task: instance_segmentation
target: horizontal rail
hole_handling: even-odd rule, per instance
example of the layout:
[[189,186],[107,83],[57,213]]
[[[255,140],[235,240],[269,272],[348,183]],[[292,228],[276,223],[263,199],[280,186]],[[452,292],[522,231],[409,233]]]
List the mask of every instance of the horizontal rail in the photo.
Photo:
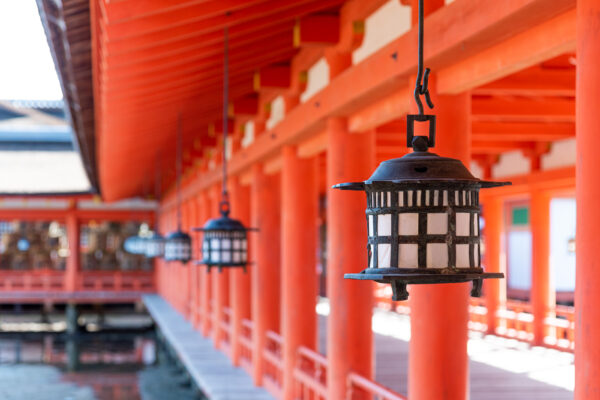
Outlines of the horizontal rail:
[[356,389],[373,396],[378,400],[407,400],[407,398],[385,387],[354,372],[350,372],[347,379],[348,385],[347,397],[346,400],[352,400]]

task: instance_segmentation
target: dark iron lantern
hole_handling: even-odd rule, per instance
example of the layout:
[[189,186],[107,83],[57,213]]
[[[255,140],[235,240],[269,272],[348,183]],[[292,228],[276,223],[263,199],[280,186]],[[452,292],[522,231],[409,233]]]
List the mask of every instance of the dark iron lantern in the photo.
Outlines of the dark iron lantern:
[[[419,0],[419,70],[415,94],[419,115],[407,115],[407,146],[413,148],[413,152],[402,157],[382,162],[369,179],[363,182],[342,183],[333,187],[339,189],[365,191],[367,196],[368,256],[368,267],[360,273],[344,274],[346,279],[371,280],[392,285],[393,300],[406,300],[408,296],[407,284],[419,284],[473,282],[472,296],[477,297],[481,296],[482,280],[488,278],[503,278],[503,273],[484,273],[480,262],[479,189],[505,185],[511,183],[482,181],[474,177],[460,160],[442,157],[427,150],[435,145],[436,123],[435,115],[424,115],[420,95],[424,95],[429,108],[433,107],[427,87],[429,70],[422,71],[422,0]],[[414,122],[429,122],[429,136],[414,136]]]
[[229,217],[230,209],[227,187],[227,160],[226,147],[228,128],[228,31],[225,27],[224,34],[224,82],[223,105],[223,151],[222,190],[222,199],[219,205],[220,217],[208,220],[203,228],[197,228],[193,230],[203,232],[202,249],[202,257],[198,257],[198,264],[206,265],[209,270],[213,267],[217,267],[220,273],[224,268],[242,267],[246,272],[248,247],[247,238],[247,232],[254,229],[247,228],[239,221]]
[[197,263],[206,265],[209,269],[216,266],[220,272],[223,268],[238,267],[242,267],[246,272],[248,247],[247,234],[252,228],[247,228],[239,221],[229,217],[229,205],[227,201],[223,201],[220,208],[221,217],[208,220],[203,228],[196,228],[193,230],[203,232],[202,250],[202,259]]
[[164,259],[167,261],[178,261],[185,264],[191,260],[191,239],[188,234],[178,229],[178,230],[169,234],[166,238],[164,248]]

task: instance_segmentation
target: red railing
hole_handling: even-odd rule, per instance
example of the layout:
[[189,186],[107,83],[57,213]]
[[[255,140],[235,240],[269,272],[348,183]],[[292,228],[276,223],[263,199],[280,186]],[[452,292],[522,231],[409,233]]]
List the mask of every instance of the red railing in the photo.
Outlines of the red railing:
[[469,319],[468,326],[470,330],[483,332],[487,332],[487,309],[486,304],[484,298],[471,298],[469,308]]
[[78,290],[89,291],[124,291],[147,292],[152,292],[155,290],[154,275],[153,271],[81,271],[78,277]]
[[280,399],[282,395],[283,373],[282,349],[283,341],[281,336],[275,332],[267,330],[265,347],[263,351],[263,386],[275,397]]
[[39,270],[5,271],[0,271],[0,291],[6,292],[13,291],[36,291],[59,292],[64,291],[65,283],[64,279],[65,275],[64,271],[60,271],[48,269],[41,269]]
[[558,305],[557,304],[555,312],[556,316],[546,318],[545,323],[547,327],[544,343],[546,346],[565,351],[574,351],[574,344],[575,338],[574,327],[575,325],[574,320],[575,316],[573,307]]
[[239,343],[240,351],[240,366],[246,370],[250,375],[252,368],[252,348],[253,326],[253,322],[246,319],[242,319],[241,324],[241,331],[238,339]]
[[346,400],[361,400],[365,399],[382,400],[407,400],[407,398],[394,392],[391,390],[375,382],[352,372],[348,375],[347,382],[348,387],[346,395]]
[[326,379],[327,373],[327,358],[318,353],[305,347],[298,348],[298,362],[294,372],[296,398],[306,400],[325,400],[327,397],[327,383]]
[[223,315],[221,320],[219,324],[219,328],[221,331],[221,340],[220,345],[224,352],[230,356],[231,356],[231,333],[232,329],[231,322],[231,312],[232,314],[231,308],[227,307],[223,307],[222,313]]
[[531,305],[528,303],[520,301],[509,300],[506,303],[505,307],[499,309],[496,313],[498,324],[496,331],[496,335],[529,342],[533,340],[533,316],[531,310]]

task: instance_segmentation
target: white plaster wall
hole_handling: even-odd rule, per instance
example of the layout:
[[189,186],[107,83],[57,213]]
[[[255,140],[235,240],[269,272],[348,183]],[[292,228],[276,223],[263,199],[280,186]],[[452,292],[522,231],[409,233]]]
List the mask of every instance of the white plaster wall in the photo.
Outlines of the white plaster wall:
[[542,156],[541,161],[541,166],[542,170],[552,169],[557,168],[575,165],[576,161],[576,142],[575,138],[574,138],[553,142],[549,153]]
[[253,143],[254,139],[254,122],[252,121],[247,121],[244,127],[244,135],[242,138],[241,143],[241,147],[244,148],[248,147],[249,145]]
[[390,0],[378,9],[365,20],[365,34],[361,46],[354,51],[352,55],[353,64],[357,64],[409,30],[411,26],[411,7],[401,5],[398,0]]
[[527,174],[530,172],[530,160],[519,150],[501,154],[499,162],[492,167],[492,177],[495,178]]
[[306,88],[304,92],[300,95],[300,102],[303,103],[315,94],[328,85],[329,81],[329,67],[327,62],[325,58],[321,58],[309,69],[307,79],[308,79]]
[[266,129],[270,129],[276,125],[282,120],[284,119],[285,115],[285,102],[282,96],[277,96],[271,103],[271,107],[270,116],[266,123]]

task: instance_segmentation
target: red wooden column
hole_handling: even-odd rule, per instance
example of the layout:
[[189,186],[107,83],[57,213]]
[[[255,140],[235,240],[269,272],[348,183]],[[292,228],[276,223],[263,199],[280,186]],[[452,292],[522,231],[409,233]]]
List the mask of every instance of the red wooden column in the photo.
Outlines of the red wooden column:
[[[201,322],[201,329],[202,333],[205,337],[209,336],[211,328],[211,320],[210,316],[211,306],[210,302],[211,298],[211,277],[206,266],[201,266],[200,275],[200,292]],[[200,194],[201,208],[200,217],[200,225],[203,225],[211,217],[212,203],[208,191],[206,190]]]
[[283,399],[290,400],[294,398],[294,369],[297,363],[297,350],[299,346],[305,346],[311,349],[316,349],[317,326],[317,315],[315,310],[317,295],[316,253],[317,237],[318,198],[316,168],[316,158],[300,159],[297,154],[297,148],[289,146],[283,149],[282,156],[283,160],[281,180],[281,200],[282,206],[281,219],[282,255],[281,259],[282,269],[282,283],[281,287],[282,307],[283,362]]
[[[409,399],[414,400],[439,400],[446,399],[459,400],[468,398],[468,379],[467,332],[470,283],[455,284],[415,285],[409,287],[411,314],[411,336],[409,356]],[[471,97],[469,93],[452,96],[435,96],[435,79],[429,79],[437,116],[437,129],[436,146],[432,151],[443,156],[460,159],[468,167],[470,160],[470,127]]]
[[[240,346],[239,339],[242,329],[242,319],[251,319],[251,277],[253,266],[248,264],[246,273],[240,268],[233,269],[230,273],[230,301],[232,313],[231,326],[231,337],[232,361],[235,366],[239,366],[240,352]],[[230,192],[231,210],[231,216],[236,219],[242,222],[246,227],[250,227],[250,188],[246,186],[242,186],[238,177],[230,178],[231,186]],[[249,237],[257,234],[255,233],[249,233]],[[250,259],[251,255],[249,250],[248,259]]]
[[198,204],[195,198],[193,198],[188,201],[189,212],[188,217],[188,233],[192,238],[192,260],[188,263],[189,275],[189,283],[190,291],[189,306],[190,312],[189,317],[192,324],[195,327],[198,321],[197,318],[198,315],[197,310],[198,303],[197,303],[199,287],[198,282],[199,267],[195,263],[198,252],[197,248],[199,244],[196,233],[191,230],[197,226],[198,212],[197,208]]
[[[483,215],[485,222],[485,226],[483,230],[485,245],[485,251],[483,263],[486,272],[503,272],[502,259],[502,244],[503,218],[503,202],[500,197],[485,197],[483,207]],[[487,311],[487,334],[495,334],[497,323],[496,313],[499,308],[505,301],[504,293],[505,281],[498,279],[489,279],[484,281],[484,289]]]
[[600,115],[598,111],[598,95],[600,91],[600,53],[597,48],[600,41],[600,3],[596,0],[577,0],[577,64],[576,109],[577,164],[576,175],[577,225],[577,264],[575,302],[576,309],[575,350],[575,400],[591,400],[600,399],[600,308],[600,260],[598,256],[600,247],[600,209],[597,202],[600,197],[600,158],[598,152],[600,141],[598,130]]
[[252,236],[251,247],[255,262],[252,275],[252,314],[254,326],[253,331],[253,346],[252,353],[253,371],[252,376],[256,385],[262,384],[263,364],[263,351],[265,347],[266,333],[269,329],[279,333],[280,323],[280,201],[279,197],[280,179],[279,175],[266,175],[262,169],[262,165],[256,164],[252,167],[251,202],[251,210],[252,226],[258,228],[259,232]]
[[531,212],[532,250],[532,282],[531,297],[533,317],[534,317],[533,323],[534,345],[542,345],[546,336],[545,319],[552,314],[555,306],[555,296],[551,286],[550,265],[549,261],[550,253],[550,194],[539,191],[534,191],[531,196],[530,208]]
[[[210,273],[212,281],[213,297],[212,295],[213,305],[213,319],[212,324],[213,328],[212,333],[214,344],[216,348],[220,348],[220,343],[224,336],[221,324],[224,318],[224,308],[229,306],[229,271],[227,268],[220,271],[216,268],[212,268]],[[222,194],[222,189],[220,185],[218,185],[211,188],[213,209],[209,211],[211,218],[216,218],[220,216],[218,205],[221,200]]]
[[373,171],[375,151],[374,137],[372,133],[349,134],[345,118],[328,119],[327,176],[328,191],[327,218],[328,227],[327,238],[328,252],[327,269],[327,293],[330,303],[330,312],[327,331],[328,385],[328,399],[344,399],[346,395],[347,372],[354,371],[368,378],[373,378],[373,337],[371,325],[373,302],[373,285],[366,281],[347,280],[343,278],[345,273],[357,273],[367,267],[367,233],[364,215],[366,206],[365,193],[330,189],[332,185],[344,182],[366,180]]
[[66,262],[65,281],[65,291],[72,292],[77,289],[77,281],[80,268],[80,226],[74,209],[67,214],[66,221],[67,237],[69,249],[69,254]]

